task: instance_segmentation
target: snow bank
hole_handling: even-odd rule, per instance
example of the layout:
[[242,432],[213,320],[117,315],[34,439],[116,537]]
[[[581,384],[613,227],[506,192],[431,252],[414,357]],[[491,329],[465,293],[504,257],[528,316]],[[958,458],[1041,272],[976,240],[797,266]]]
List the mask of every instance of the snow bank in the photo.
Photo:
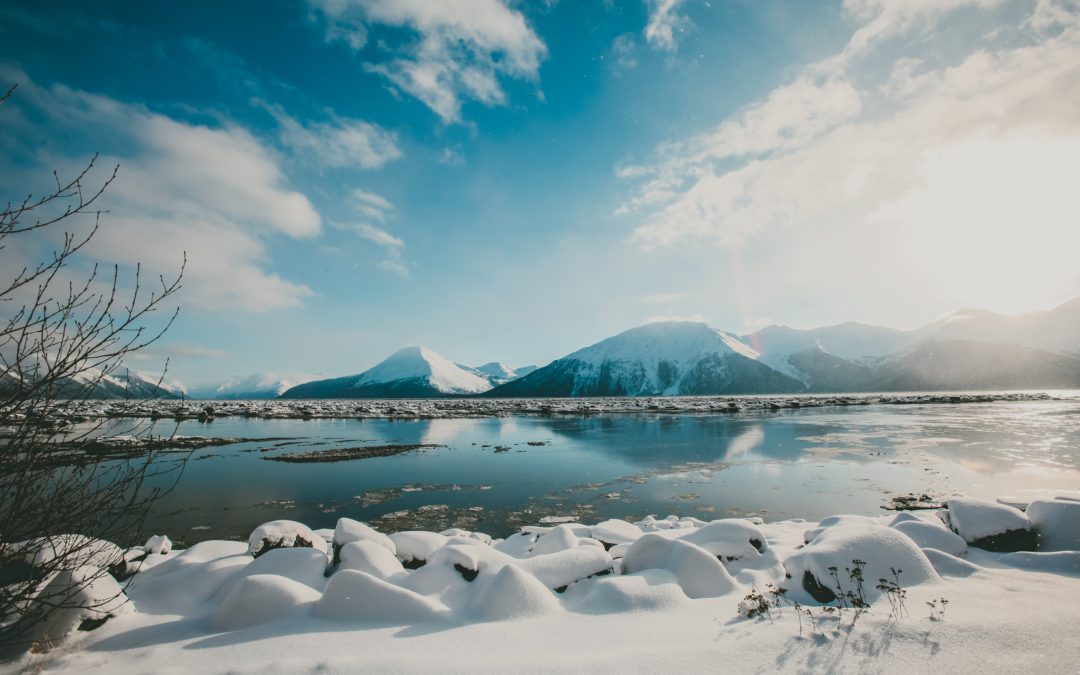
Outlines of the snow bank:
[[231,580],[225,583],[218,595],[231,592],[231,587],[249,576],[262,575],[272,575],[284,577],[320,592],[326,585],[325,573],[329,564],[329,560],[324,552],[311,548],[280,548],[270,550],[249,563]]
[[249,538],[248,547],[249,553],[256,557],[276,548],[305,547],[313,548],[326,553],[327,545],[324,539],[316,534],[307,526],[297,522],[288,520],[278,520],[262,524],[252,532]]
[[841,592],[856,591],[856,582],[851,579],[849,570],[854,569],[856,560],[864,562],[862,596],[870,603],[880,595],[877,585],[882,578],[894,582],[893,568],[899,571],[898,584],[904,588],[940,579],[927,557],[909,537],[892,528],[866,524],[860,525],[836,525],[826,528],[807,545],[786,559],[783,565],[793,581],[816,601],[826,603],[833,602],[837,595],[837,583],[832,574],[838,575]]
[[671,573],[688,598],[719,597],[736,589],[736,582],[715,556],[693,543],[678,539],[670,539],[651,532],[642,536],[631,545],[622,560],[622,570],[624,574],[631,574],[649,569],[661,569]]
[[44,619],[32,628],[31,639],[39,643],[48,644],[58,642],[78,628],[109,619],[115,616],[130,612],[132,608],[123,590],[114,578],[97,567],[84,566],[59,572],[37,596],[30,606],[30,611],[35,612],[42,607],[56,607]]
[[1038,532],[1038,546],[1040,551],[1080,551],[1080,501],[1060,499],[1034,501],[1027,508],[1026,515]]
[[1029,550],[1033,548],[1035,541],[1030,522],[1023,512],[1011,506],[995,502],[972,498],[952,498],[947,501],[947,510],[941,514],[949,527],[971,545],[988,550],[1004,551]]

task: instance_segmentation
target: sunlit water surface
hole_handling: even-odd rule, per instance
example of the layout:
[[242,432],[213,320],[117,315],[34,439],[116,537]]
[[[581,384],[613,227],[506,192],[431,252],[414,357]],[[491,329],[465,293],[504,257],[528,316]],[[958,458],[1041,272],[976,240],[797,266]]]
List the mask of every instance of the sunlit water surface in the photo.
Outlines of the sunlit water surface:
[[[332,527],[341,516],[364,520],[384,530],[460,527],[503,537],[520,525],[574,518],[583,522],[674,513],[707,519],[756,513],[768,520],[791,518],[819,519],[837,513],[876,514],[892,496],[913,493],[939,497],[957,494],[1025,500],[1050,495],[1080,496],[1080,399],[1062,401],[812,409],[736,415],[628,415],[420,420],[273,420],[226,418],[207,423],[186,420],[176,429],[180,435],[283,439],[208,448],[193,452],[176,487],[154,508],[146,527],[186,543],[218,538],[244,538],[259,523],[285,517],[316,527]],[[337,447],[417,443],[441,445],[388,457],[306,464],[267,461],[267,456]],[[176,425],[159,423],[155,433],[170,431]]]

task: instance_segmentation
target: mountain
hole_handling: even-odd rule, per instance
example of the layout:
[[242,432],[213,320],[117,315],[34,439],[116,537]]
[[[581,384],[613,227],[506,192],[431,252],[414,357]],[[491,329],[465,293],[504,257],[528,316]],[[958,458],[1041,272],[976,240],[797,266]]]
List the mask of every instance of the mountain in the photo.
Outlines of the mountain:
[[253,374],[246,377],[227,381],[216,388],[201,389],[190,392],[190,397],[198,399],[235,400],[251,400],[272,399],[276,398],[286,391],[303,382],[292,378],[281,378],[275,375],[261,374]]
[[445,396],[476,394],[491,390],[491,384],[485,379],[455,364],[436,353],[423,347],[405,347],[372,368],[357,375],[314,381],[293,387],[281,393],[281,398],[293,399],[302,398],[427,398]]
[[684,395],[738,393],[769,393],[803,391],[802,383],[758,361],[759,354],[736,336],[696,322],[659,322],[631,329],[559,359],[521,378],[494,388],[486,394],[495,397]]
[[[91,368],[74,376],[56,381],[54,391],[59,398],[116,400],[123,399],[179,398],[185,394],[182,386],[174,383],[160,382],[158,376],[122,369],[115,369],[112,374],[103,374],[97,368]],[[9,392],[15,389],[19,380],[13,373],[8,372],[0,386],[0,392]]]
[[[861,379],[866,373],[863,369],[846,367],[844,363],[864,365],[908,345],[912,340],[910,332],[851,322],[813,329],[797,329],[780,325],[767,327],[749,335],[742,336],[742,340],[760,354],[759,360],[769,366],[812,387],[816,384],[824,390],[840,391],[846,388],[840,382],[849,382],[859,390],[865,385]],[[834,383],[828,376],[829,371],[844,371]],[[793,357],[800,363],[794,364]]]
[[493,387],[519,378],[537,369],[536,366],[526,366],[516,369],[510,367],[500,362],[491,362],[475,368],[458,364],[459,367],[480,377],[487,380]]

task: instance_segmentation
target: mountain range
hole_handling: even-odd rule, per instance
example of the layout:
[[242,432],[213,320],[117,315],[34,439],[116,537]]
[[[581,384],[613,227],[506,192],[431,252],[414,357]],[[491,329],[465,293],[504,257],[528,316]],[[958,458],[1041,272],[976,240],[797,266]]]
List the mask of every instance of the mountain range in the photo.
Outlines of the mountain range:
[[660,322],[633,328],[558,359],[541,368],[511,369],[497,362],[476,368],[454,364],[425,347],[405,348],[368,371],[356,375],[307,383],[286,391],[282,398],[483,396],[490,397],[544,397],[682,395],[989,389],[1080,389],[1080,297],[1051,310],[1011,317],[983,310],[962,310],[912,332],[851,322],[815,329],[799,329],[777,325],[741,336],[696,322]]

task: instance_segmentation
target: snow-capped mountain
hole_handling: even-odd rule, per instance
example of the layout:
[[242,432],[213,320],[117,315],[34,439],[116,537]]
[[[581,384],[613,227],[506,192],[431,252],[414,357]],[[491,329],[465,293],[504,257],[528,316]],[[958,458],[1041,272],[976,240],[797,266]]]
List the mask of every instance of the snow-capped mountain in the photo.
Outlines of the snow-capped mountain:
[[508,366],[500,362],[492,362],[476,367],[471,367],[457,364],[463,369],[485,379],[493,386],[497,386],[524,376],[536,370],[536,366],[526,366],[515,369]]
[[945,340],[973,340],[998,344],[1014,344],[1053,352],[1080,355],[1080,298],[1075,298],[1052,309],[1032,312],[1016,316],[1003,315],[987,310],[963,309],[942,320],[930,324],[912,332],[913,342],[920,342],[928,339]]
[[190,392],[190,397],[198,399],[237,400],[256,400],[276,398],[289,389],[311,379],[293,377],[285,378],[269,374],[253,374],[246,377],[229,380],[216,387],[201,389]]
[[802,383],[771,368],[759,361],[760,354],[735,335],[695,322],[659,322],[631,329],[566,356],[519,379],[497,387],[487,394],[494,396],[599,396],[682,395],[735,393],[767,393],[803,391]]
[[434,352],[423,347],[405,347],[370,369],[360,374],[305,383],[291,388],[281,394],[281,398],[422,398],[457,395],[479,394],[491,389],[491,384],[485,379],[464,369]]

